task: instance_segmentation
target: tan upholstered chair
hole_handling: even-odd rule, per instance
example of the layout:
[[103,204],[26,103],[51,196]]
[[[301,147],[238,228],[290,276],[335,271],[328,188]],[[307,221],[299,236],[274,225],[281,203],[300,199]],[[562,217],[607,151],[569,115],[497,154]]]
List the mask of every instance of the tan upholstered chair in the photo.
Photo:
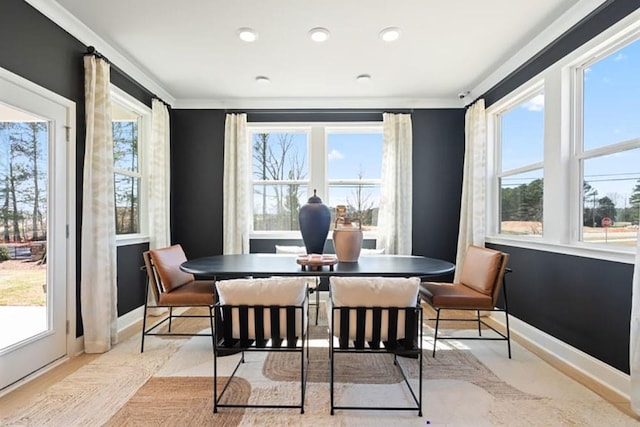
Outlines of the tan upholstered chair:
[[[309,363],[308,325],[308,291],[306,277],[274,277],[270,278],[240,279],[221,280],[215,283],[219,299],[216,305],[216,324],[214,346],[214,413],[221,407],[268,408],[298,408],[304,413],[307,368]],[[244,356],[247,351],[268,352],[291,352],[298,353],[300,357],[300,404],[268,402],[245,404],[228,403],[228,398],[223,404],[223,397],[228,386],[241,364],[245,361]],[[226,355],[230,350],[243,353],[227,380],[220,393],[218,393],[218,357]]]
[[[187,260],[181,245],[174,245],[169,247],[147,251],[143,253],[143,257],[148,278],[148,285],[146,289],[142,332],[141,352],[144,352],[144,340],[146,335],[177,336],[213,336],[213,308],[215,303],[214,288],[214,281],[206,280],[195,280],[194,276],[180,270],[180,265]],[[208,318],[212,333],[171,332],[172,320],[176,318]],[[148,308],[163,307],[169,309],[169,315],[147,329],[146,321]],[[201,315],[173,314],[173,308],[179,308],[197,307],[209,307],[209,316]],[[168,333],[152,332],[168,321]],[[148,294],[150,288],[155,302],[156,306],[148,306]]]
[[[420,278],[352,277],[331,277],[328,313],[330,332],[330,414],[334,415],[334,410],[364,409],[373,410],[416,410],[421,417],[422,391],[422,309],[418,302]],[[335,365],[341,361],[335,357],[341,353],[388,353],[393,354],[393,362],[398,368],[413,399],[414,404],[406,406],[354,406],[335,403],[334,388]],[[397,356],[416,359],[419,365],[418,390],[413,389]]]
[[[507,268],[508,254],[498,251],[471,245],[468,249],[464,260],[460,277],[460,283],[444,283],[422,282],[420,292],[421,298],[435,309],[437,313],[434,338],[433,356],[435,357],[437,340],[456,339],[454,340],[469,339],[506,340],[509,358],[511,358],[509,323],[505,275]],[[476,311],[476,319],[467,318],[463,319],[441,319],[447,321],[478,321],[478,336],[468,337],[448,337],[438,336],[438,331],[441,311],[446,309]],[[506,318],[506,335],[480,319],[480,311],[504,311]],[[482,324],[495,332],[499,335],[482,336]],[[504,309],[496,307],[501,288],[504,296]]]

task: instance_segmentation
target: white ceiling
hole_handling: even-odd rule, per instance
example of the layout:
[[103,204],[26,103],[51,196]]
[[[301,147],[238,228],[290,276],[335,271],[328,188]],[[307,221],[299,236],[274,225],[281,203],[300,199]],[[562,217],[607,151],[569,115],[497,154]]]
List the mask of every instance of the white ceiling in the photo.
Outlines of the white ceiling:
[[[294,105],[307,106],[371,106],[380,102],[387,107],[442,106],[464,105],[457,95],[462,91],[473,91],[471,97],[479,95],[534,53],[603,1],[599,0],[331,0],[316,1],[306,0],[56,0],[28,0],[87,45],[93,45],[116,65],[177,107],[202,106],[237,107]],[[318,26],[328,28],[332,35],[326,43],[315,43],[308,38],[308,30]],[[379,30],[391,26],[400,27],[402,36],[395,42],[386,44],[379,37]],[[253,27],[260,35],[253,44],[240,41],[236,33],[239,27]],[[355,81],[356,75],[368,73],[373,77],[367,85]],[[254,80],[257,75],[269,76],[271,84],[262,86]]]

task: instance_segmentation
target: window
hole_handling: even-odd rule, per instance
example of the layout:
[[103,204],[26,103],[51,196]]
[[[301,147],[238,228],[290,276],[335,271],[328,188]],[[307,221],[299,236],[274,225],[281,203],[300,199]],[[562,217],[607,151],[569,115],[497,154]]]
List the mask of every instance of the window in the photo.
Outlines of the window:
[[258,231],[287,230],[298,230],[298,213],[306,195],[309,182],[308,157],[308,133],[303,130],[290,129],[290,130],[257,131],[251,133],[253,155],[253,230]]
[[315,190],[334,215],[336,205],[345,205],[350,216],[357,222],[361,222],[365,232],[375,230],[379,204],[382,155],[382,124],[314,124],[303,125],[250,125],[250,135],[253,153],[253,233],[298,231],[298,211]]
[[499,234],[541,236],[543,231],[543,168],[544,146],[544,92],[539,85],[521,94],[496,114],[497,138],[499,142],[499,169],[497,175],[498,180],[499,224]]
[[123,92],[112,88],[112,120],[114,168],[114,194],[116,214],[116,235],[125,235],[140,234],[144,232],[145,218],[141,214],[143,205],[145,201],[143,197],[144,179],[143,154],[143,138],[146,133],[145,126],[149,116],[148,110]]
[[487,241],[622,262],[633,262],[640,218],[640,85],[640,25],[636,16],[600,35],[549,67],[518,89],[489,106],[487,110],[489,140],[487,202]]
[[579,173],[579,187],[581,191],[579,215],[581,215],[579,236],[582,242],[635,247],[640,216],[640,120],[640,106],[638,102],[640,96],[640,39],[622,46],[618,45],[612,49],[604,50],[594,58],[575,69],[576,83],[576,118],[575,159]]
[[379,209],[382,162],[382,134],[380,130],[353,130],[349,132],[336,129],[329,129],[327,133],[327,158],[328,204],[332,209],[332,214],[337,205],[345,205],[347,209],[347,215],[359,223],[364,231],[371,231],[376,229]]

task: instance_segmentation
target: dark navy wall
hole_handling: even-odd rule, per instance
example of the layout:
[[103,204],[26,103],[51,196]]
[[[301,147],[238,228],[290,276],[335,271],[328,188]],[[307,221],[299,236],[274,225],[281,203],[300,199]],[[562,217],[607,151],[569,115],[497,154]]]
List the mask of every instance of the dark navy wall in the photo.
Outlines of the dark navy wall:
[[[81,336],[83,332],[80,305],[80,292],[81,250],[80,246],[82,217],[82,185],[85,144],[84,87],[83,55],[88,48],[22,0],[3,0],[0,8],[0,67],[10,71],[76,103],[76,221],[76,266],[77,288],[76,294],[77,318],[76,336]],[[140,290],[144,291],[144,282],[140,280],[139,268],[142,264],[142,253],[144,244],[125,248],[118,248],[118,285],[126,284],[126,289],[118,289],[118,313],[123,314],[144,303],[144,299],[140,297]],[[111,82],[150,107],[152,94],[133,81],[118,70],[111,68]],[[123,257],[132,260],[137,260],[138,266],[133,262],[122,262]]]
[[455,263],[459,220],[464,154],[464,109],[440,109],[438,110],[414,110],[412,117],[413,128],[413,254],[445,259]]
[[631,281],[634,265],[501,245],[490,244],[486,246],[510,253],[509,267],[514,271],[507,276],[509,310],[512,315],[541,330],[624,372],[629,373],[629,343],[631,300]]
[[210,255],[222,254],[223,242],[222,230],[223,226],[223,157],[225,112],[221,110],[173,110],[171,117],[171,234],[173,243],[181,243],[188,258]]
[[142,253],[150,248],[148,242],[134,245],[120,246],[117,253],[117,269],[118,273],[117,280],[117,297],[118,301],[117,308],[118,316],[121,316],[139,307],[144,304],[145,298],[146,271],[141,270],[143,263]]
[[[224,123],[225,112],[221,110],[174,110],[172,116],[172,239],[182,244],[188,257],[222,254],[222,210]],[[464,109],[412,110],[413,137],[413,246],[415,254],[430,256],[454,261],[458,229],[464,148]],[[382,110],[353,111],[349,110],[308,110],[286,111],[272,111],[248,112],[248,121],[273,121],[277,122],[310,121],[382,121]],[[291,241],[255,240],[250,243],[253,252],[273,252],[276,244],[291,244]],[[327,243],[326,252],[332,252],[331,242]]]

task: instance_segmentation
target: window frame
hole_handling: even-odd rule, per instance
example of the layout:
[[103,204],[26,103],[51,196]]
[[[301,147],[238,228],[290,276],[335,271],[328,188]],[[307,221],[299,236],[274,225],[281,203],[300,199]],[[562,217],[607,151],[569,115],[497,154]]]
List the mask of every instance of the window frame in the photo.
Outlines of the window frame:
[[135,172],[114,168],[114,174],[117,174],[140,178],[140,185],[139,192],[140,196],[138,217],[139,215],[140,231],[137,233],[121,234],[116,234],[116,246],[122,246],[146,242],[150,241],[148,229],[148,162],[149,156],[147,155],[148,143],[151,133],[151,109],[147,106],[124,91],[111,83],[110,87],[111,97],[111,103],[116,103],[138,115],[138,172]]
[[[309,179],[305,182],[297,180],[293,181],[287,180],[275,181],[282,184],[295,183],[307,185],[308,193],[303,202],[313,195],[313,189],[316,188],[324,203],[330,184],[348,185],[350,183],[358,183],[358,179],[348,180],[350,179],[329,180],[326,176],[328,172],[327,159],[328,133],[376,133],[383,134],[383,122],[371,122],[247,122],[247,136],[252,154],[253,152],[252,142],[254,133],[269,132],[306,132],[308,137],[307,161],[309,173]],[[249,239],[301,239],[300,231],[291,231],[279,230],[275,231],[261,230],[253,230],[253,202],[250,217],[251,229]],[[375,239],[378,234],[374,231],[363,231],[363,239]],[[252,190],[254,184],[266,183],[273,183],[274,181],[253,180],[253,167],[251,176]],[[381,178],[379,179],[368,179],[363,181],[381,185]],[[331,240],[331,232],[326,239]]]
[[[582,172],[579,167],[575,141],[581,131],[582,123],[576,119],[577,102],[582,98],[576,89],[576,69],[591,61],[597,61],[630,42],[640,38],[640,9],[618,22],[541,72],[487,108],[487,177],[486,218],[487,232],[485,238],[486,243],[501,244],[524,248],[631,264],[635,263],[635,246],[626,248],[620,245],[601,245],[583,242],[578,238],[582,215],[582,202],[578,203],[582,195]],[[496,166],[498,146],[496,142],[495,115],[497,111],[537,81],[543,81],[545,94],[544,167],[544,206],[554,205],[554,213],[546,208],[543,219],[543,234],[541,239],[528,239],[524,236],[507,236],[497,234],[496,222],[499,217]],[[625,144],[635,144],[635,139],[608,146],[605,150],[619,151],[630,147]],[[589,155],[597,155],[597,151],[590,151]]]
[[[544,237],[544,217],[543,221],[543,235],[509,235],[500,232],[501,218],[501,191],[500,182],[502,178],[534,171],[541,170],[544,181],[545,173],[544,150],[542,161],[533,163],[507,170],[502,170],[502,144],[501,119],[504,114],[523,103],[533,98],[537,93],[542,91],[545,95],[545,109],[543,114],[546,114],[546,94],[544,80],[539,78],[531,81],[521,87],[487,109],[487,141],[492,142],[488,144],[487,163],[487,169],[489,177],[487,188],[487,200],[488,204],[487,211],[487,234],[499,237],[520,240],[538,241]],[[543,213],[545,203],[543,197]],[[546,115],[544,122],[546,127]]]
[[584,210],[582,186],[584,175],[584,161],[640,148],[640,136],[627,140],[622,140],[611,144],[589,149],[584,149],[584,70],[596,63],[608,57],[615,52],[632,43],[640,43],[640,29],[612,38],[588,57],[572,63],[570,68],[571,76],[572,105],[571,107],[573,123],[571,145],[572,143],[571,169],[573,173],[571,177],[571,199],[576,202],[571,204],[572,210],[571,216],[574,221],[572,230],[573,243],[583,246],[597,248],[604,250],[614,249],[626,252],[635,252],[635,245],[626,250],[625,246],[593,242],[585,242],[582,229],[584,218]]

